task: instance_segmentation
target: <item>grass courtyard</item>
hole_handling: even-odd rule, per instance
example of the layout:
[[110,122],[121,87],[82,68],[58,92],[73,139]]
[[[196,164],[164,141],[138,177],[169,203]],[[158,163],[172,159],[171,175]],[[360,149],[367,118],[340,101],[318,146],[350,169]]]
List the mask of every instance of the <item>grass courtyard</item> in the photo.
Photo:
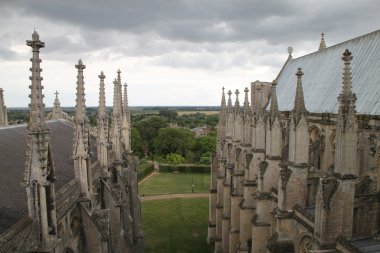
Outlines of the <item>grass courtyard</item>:
[[207,236],[208,214],[208,198],[182,199],[178,198],[174,199],[147,201],[142,203],[142,218],[144,234],[144,253],[205,253],[212,252],[212,247],[208,245],[206,240]]
[[164,194],[192,193],[192,182],[194,182],[194,193],[205,193],[209,192],[210,182],[210,175],[206,173],[193,174],[179,173],[178,174],[172,173],[160,173],[155,175],[143,182],[139,186],[139,190],[140,196],[144,196]]

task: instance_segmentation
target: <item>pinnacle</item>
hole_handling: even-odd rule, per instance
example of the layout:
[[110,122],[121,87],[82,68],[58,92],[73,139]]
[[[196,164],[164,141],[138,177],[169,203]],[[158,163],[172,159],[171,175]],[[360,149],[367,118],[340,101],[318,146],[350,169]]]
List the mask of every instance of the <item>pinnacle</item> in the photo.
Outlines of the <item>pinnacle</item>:
[[326,48],[326,46],[324,38],[324,33],[321,33],[321,39],[319,47],[319,51]]

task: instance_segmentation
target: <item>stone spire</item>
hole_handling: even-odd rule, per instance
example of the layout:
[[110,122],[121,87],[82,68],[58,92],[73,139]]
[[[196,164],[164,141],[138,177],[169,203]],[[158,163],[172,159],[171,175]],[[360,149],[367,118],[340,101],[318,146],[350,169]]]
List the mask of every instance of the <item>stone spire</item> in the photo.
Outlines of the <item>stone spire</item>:
[[98,74],[99,80],[100,78],[99,91],[99,99],[98,116],[98,120],[102,121],[104,124],[106,117],[106,110],[105,91],[105,85],[104,80],[106,77],[103,72],[102,70],[99,76]]
[[322,50],[326,48],[326,46],[324,38],[324,33],[321,33],[321,39],[319,47],[319,50],[318,51]]
[[26,44],[32,48],[33,56],[31,59],[32,67],[30,70],[32,74],[30,77],[31,83],[30,87],[31,91],[31,103],[29,104],[30,112],[30,120],[27,129],[27,141],[25,165],[24,176],[22,183],[27,189],[27,196],[29,215],[34,221],[37,229],[36,233],[37,237],[37,244],[39,249],[43,248],[49,252],[50,244],[48,243],[56,237],[57,229],[55,202],[55,172],[51,155],[50,142],[49,138],[50,132],[45,125],[43,97],[42,91],[43,87],[41,84],[42,78],[39,73],[43,70],[40,67],[39,49],[44,47],[44,42],[40,41],[38,33],[35,30],[32,36],[32,40],[27,40]]
[[79,60],[77,65],[74,66],[78,69],[77,81],[76,106],[75,124],[75,128],[74,143],[73,152],[75,175],[80,185],[81,197],[85,199],[90,199],[90,194],[92,190],[91,168],[90,161],[89,150],[89,146],[88,142],[89,138],[88,119],[86,115],[85,95],[84,90],[84,81],[83,70],[85,69],[85,65],[83,65],[82,60]]
[[240,110],[239,95],[240,93],[238,89],[237,88],[235,92],[236,98],[234,108],[235,114],[238,114]]
[[62,118],[62,111],[60,106],[60,102],[58,96],[58,91],[57,91],[53,94],[55,94],[54,109],[53,107],[52,118],[52,119],[56,119],[55,120]]
[[225,89],[224,86],[222,89],[222,93],[221,106],[219,118],[217,130],[217,135],[218,139],[220,139],[225,138],[226,134],[226,129],[227,119],[226,115],[227,111],[225,95]]
[[43,79],[39,73],[43,71],[40,67],[41,60],[39,57],[39,50],[45,46],[45,43],[39,40],[39,35],[35,30],[32,36],[32,40],[27,40],[27,45],[32,47],[33,57],[31,59],[32,63],[32,67],[31,69],[32,75],[30,78],[31,82],[32,82],[30,87],[31,91],[31,96],[30,94],[31,102],[29,106],[30,108],[30,120],[28,126],[29,129],[45,129],[44,107],[42,91],[43,87],[41,84],[41,82]]
[[231,97],[232,93],[230,89],[228,92],[228,99],[227,112],[231,113],[233,111],[232,106],[232,101]]
[[225,93],[225,89],[223,86],[222,90],[222,94],[221,105],[221,113],[226,113],[227,109],[226,104]]
[[122,98],[122,88],[121,77],[121,73],[120,69],[118,69],[117,74],[118,93],[118,110],[120,114],[120,122],[121,120],[123,107]]
[[280,113],[278,107],[278,103],[277,99],[276,90],[277,83],[275,80],[272,82],[271,93],[271,97],[270,114],[270,122],[271,124],[274,122],[275,118],[280,116]]
[[123,142],[124,150],[126,153],[130,153],[131,151],[131,141],[130,134],[131,136],[130,128],[131,130],[130,123],[130,112],[128,104],[128,96],[127,89],[127,85],[125,82],[124,89],[123,109],[123,114],[122,133],[122,140]]
[[114,92],[113,103],[112,124],[112,128],[110,131],[112,145],[112,149],[114,153],[114,156],[113,156],[116,161],[121,161],[120,133],[121,123],[121,113],[119,103],[120,99],[119,87],[117,79],[115,79],[113,83],[114,83]]
[[302,84],[302,77],[304,73],[303,73],[301,68],[298,68],[298,71],[296,72],[297,80],[296,93],[293,111],[292,112],[294,116],[295,122],[297,124],[298,124],[302,115],[306,115],[306,111],[304,98]]
[[108,164],[107,139],[107,124],[108,122],[106,112],[105,89],[104,79],[106,78],[102,70],[99,76],[100,81],[99,88],[99,102],[97,122],[97,130],[98,134],[97,139],[97,146],[98,158],[101,168],[102,173],[102,177],[104,178],[108,177],[108,172],[107,168]]
[[0,126],[6,126],[8,125],[7,110],[5,104],[3,90],[4,89],[0,88]]
[[243,106],[244,116],[246,119],[250,113],[250,109],[249,100],[248,96],[249,98],[249,90],[247,86],[244,90],[245,94],[244,104]]
[[84,81],[83,71],[86,67],[87,66],[83,65],[81,58],[75,66],[78,69],[77,82],[76,105],[76,112],[75,119],[76,123],[83,123],[87,121],[85,100],[84,85]]
[[351,53],[347,49],[343,54],[342,60],[344,61],[343,76],[343,85],[341,94],[338,96],[339,106],[336,133],[336,150],[343,150],[346,152],[335,152],[335,160],[337,171],[343,174],[352,174],[357,175],[356,167],[357,131],[358,126],[355,114],[355,110],[356,94],[352,92],[352,80],[350,62],[352,58]]

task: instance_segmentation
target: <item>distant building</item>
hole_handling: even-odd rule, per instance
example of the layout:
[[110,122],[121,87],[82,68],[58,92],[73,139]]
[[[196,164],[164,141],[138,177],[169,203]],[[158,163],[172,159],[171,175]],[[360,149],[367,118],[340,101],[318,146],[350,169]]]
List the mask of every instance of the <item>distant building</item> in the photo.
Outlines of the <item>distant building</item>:
[[232,92],[228,91],[228,102],[223,91],[217,138],[217,152],[213,159],[210,198],[210,211],[208,241],[215,245],[215,253],[247,252],[251,253],[270,252],[304,253],[309,252],[380,252],[380,201],[379,197],[380,181],[380,31],[376,31],[327,48],[322,34],[319,51],[293,59],[291,47],[286,62],[271,87],[271,91],[258,94],[256,84],[251,84],[251,107],[249,103],[249,89],[245,90],[244,106],[240,107],[237,90],[234,107],[231,98]]
[[99,75],[100,83],[97,138],[90,134],[85,102],[84,85],[84,65],[80,59],[76,66],[78,72],[75,114],[74,123],[65,120],[57,96],[51,121],[45,122],[39,51],[46,45],[39,38],[38,33],[34,32],[31,40],[26,41],[33,51],[31,74],[30,117],[28,125],[19,125],[0,129],[0,214],[0,252],[34,252],[67,253],[98,252],[106,253],[113,252],[143,252],[143,237],[141,223],[141,206],[138,194],[137,173],[137,158],[131,155],[130,136],[130,121],[126,85],[124,91],[124,102],[122,102],[122,90],[120,70],[114,83],[114,101],[112,119],[112,127],[108,128],[108,121],[105,108],[104,76],[103,72]]

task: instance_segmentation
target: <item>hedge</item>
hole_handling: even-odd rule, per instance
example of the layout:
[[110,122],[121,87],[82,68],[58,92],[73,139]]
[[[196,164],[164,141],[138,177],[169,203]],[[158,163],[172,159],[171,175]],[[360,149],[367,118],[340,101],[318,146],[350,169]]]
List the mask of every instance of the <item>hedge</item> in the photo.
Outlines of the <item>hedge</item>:
[[152,163],[146,162],[144,162],[139,165],[137,177],[138,177],[138,181],[142,180],[144,178],[149,175],[149,174],[153,172],[154,168]]
[[171,173],[175,172],[184,173],[210,173],[210,165],[206,165],[186,164],[174,165],[168,164],[161,164],[160,163],[159,168],[160,173]]

